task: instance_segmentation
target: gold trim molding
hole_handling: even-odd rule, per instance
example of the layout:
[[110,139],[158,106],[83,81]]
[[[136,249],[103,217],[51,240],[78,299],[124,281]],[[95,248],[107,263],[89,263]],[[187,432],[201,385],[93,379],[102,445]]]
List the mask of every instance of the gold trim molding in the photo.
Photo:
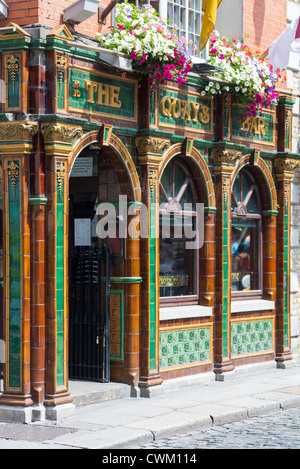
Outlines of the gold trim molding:
[[69,41],[73,41],[75,40],[73,36],[65,24],[61,25],[58,25],[53,28],[47,35],[47,39],[56,39]]
[[66,171],[66,167],[64,162],[57,162],[57,169],[56,167],[57,173],[57,180],[59,196],[61,198],[62,193],[63,183],[65,179]]
[[15,32],[13,33],[3,32],[1,33],[0,31],[0,41],[11,41],[12,39],[31,38],[31,35],[18,25],[15,23],[11,22],[5,27],[13,27],[15,28]]

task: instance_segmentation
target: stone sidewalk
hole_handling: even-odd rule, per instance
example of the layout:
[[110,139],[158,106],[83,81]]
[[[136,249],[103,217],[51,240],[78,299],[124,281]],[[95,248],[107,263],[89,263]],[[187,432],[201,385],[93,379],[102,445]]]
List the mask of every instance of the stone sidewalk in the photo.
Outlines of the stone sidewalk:
[[[56,422],[46,421],[25,424],[0,422],[0,449],[128,449],[163,438],[185,433],[206,427],[244,420],[253,417],[295,407],[300,407],[300,367],[296,366],[286,369],[277,369],[274,363],[251,373],[251,367],[244,367],[231,374],[231,378],[223,382],[215,381],[214,374],[164,382],[164,393],[150,398],[131,398],[128,393],[129,388],[121,385],[121,394],[116,393],[118,386],[112,383],[105,384],[97,383],[70,382],[70,387],[76,406],[74,415]],[[106,395],[99,395],[106,389]]]

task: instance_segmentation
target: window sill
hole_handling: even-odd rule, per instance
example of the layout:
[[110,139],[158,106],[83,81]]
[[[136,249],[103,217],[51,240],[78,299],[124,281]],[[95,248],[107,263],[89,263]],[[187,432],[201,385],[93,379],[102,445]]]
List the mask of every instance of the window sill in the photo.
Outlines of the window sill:
[[275,309],[275,303],[276,302],[267,300],[259,299],[254,299],[252,300],[242,300],[232,301],[231,304],[231,313],[249,312],[262,311],[271,310]]
[[199,305],[191,305],[187,306],[166,307],[160,308],[160,321],[167,320],[184,319],[186,318],[203,317],[212,316],[212,307],[208,307]]

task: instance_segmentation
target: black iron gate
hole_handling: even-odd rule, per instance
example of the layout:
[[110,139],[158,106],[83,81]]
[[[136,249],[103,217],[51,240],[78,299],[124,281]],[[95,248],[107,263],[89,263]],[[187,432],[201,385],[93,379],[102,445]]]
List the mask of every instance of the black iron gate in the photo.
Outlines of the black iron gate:
[[83,247],[74,247],[70,257],[70,308],[69,331],[69,377],[74,379],[91,380],[105,382],[110,381],[110,257],[108,245],[99,248]]

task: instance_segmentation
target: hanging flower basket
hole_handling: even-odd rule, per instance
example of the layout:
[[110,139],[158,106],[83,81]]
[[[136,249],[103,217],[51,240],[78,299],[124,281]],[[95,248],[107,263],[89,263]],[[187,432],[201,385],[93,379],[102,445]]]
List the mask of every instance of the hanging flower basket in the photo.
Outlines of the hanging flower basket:
[[254,53],[245,44],[234,38],[227,39],[219,36],[216,31],[210,40],[209,54],[208,63],[222,68],[224,72],[219,72],[215,74],[215,78],[220,81],[212,81],[206,86],[204,94],[213,95],[220,94],[224,91],[232,91],[235,102],[244,106],[246,110],[241,119],[255,117],[262,114],[262,109],[275,104],[279,93],[275,91],[276,82],[280,79],[279,70],[275,71],[266,59],[261,59],[258,53]]
[[133,69],[148,77],[149,82],[154,86],[164,83],[169,80],[181,84],[187,80],[187,74],[190,70],[192,65],[190,54],[186,45],[183,41],[176,36],[176,27],[172,29],[168,27],[166,23],[159,15],[152,6],[147,4],[141,7],[137,7],[132,4],[124,3],[117,5],[116,26],[110,28],[110,33],[98,38],[102,47],[108,49],[118,51],[130,55],[133,62]]

